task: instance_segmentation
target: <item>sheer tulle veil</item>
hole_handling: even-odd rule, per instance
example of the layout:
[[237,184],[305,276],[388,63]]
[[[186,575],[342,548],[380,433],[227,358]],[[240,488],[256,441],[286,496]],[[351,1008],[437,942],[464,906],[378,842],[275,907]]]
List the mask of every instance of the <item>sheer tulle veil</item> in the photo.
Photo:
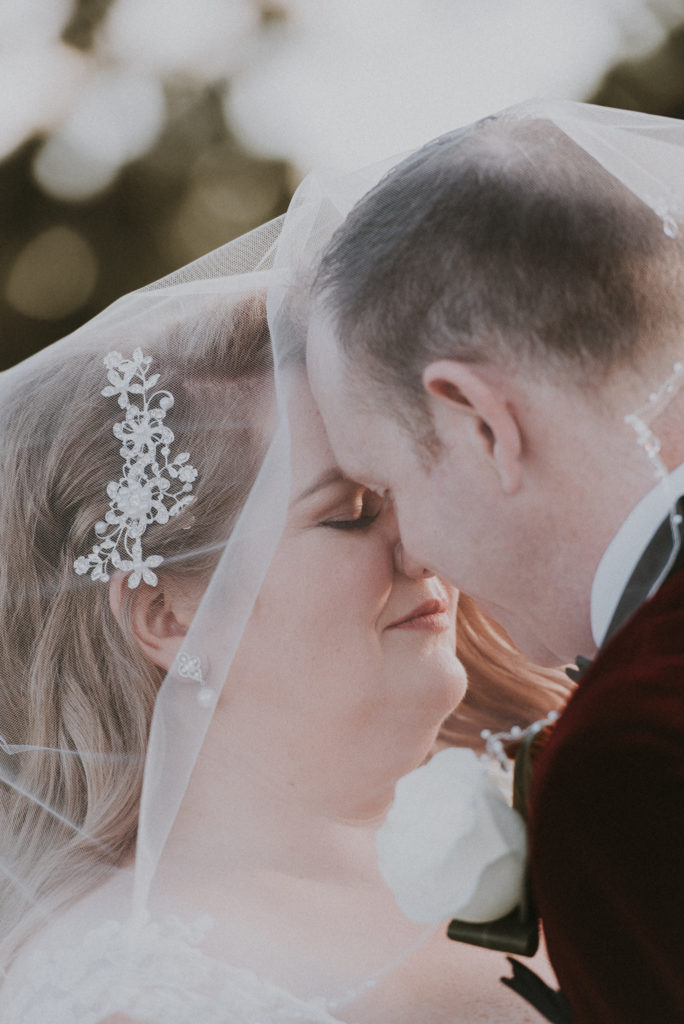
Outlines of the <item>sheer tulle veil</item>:
[[[349,175],[314,173],[303,182],[285,215],[117,302],[78,331],[0,376],[0,952],[6,980],[0,987],[0,1022],[101,1021],[116,1013],[167,1023],[346,1020],[344,1006],[424,941],[430,931],[399,916],[380,953],[361,959],[356,951],[365,927],[323,901],[307,905],[309,935],[335,934],[340,965],[310,982],[306,974],[314,952],[298,946],[298,933],[272,927],[301,902],[296,874],[284,909],[274,906],[263,883],[252,902],[250,865],[264,857],[266,816],[279,813],[272,791],[259,806],[257,742],[274,724],[240,699],[243,643],[286,526],[291,497],[293,413],[302,379],[308,298],[318,254],[357,201],[391,169],[396,160]],[[673,248],[684,216],[684,129],[676,121],[573,104],[538,102],[504,111],[503,119],[548,119],[660,217]],[[282,791],[290,825],[307,835],[327,826],[325,810]],[[303,706],[292,709],[290,760],[314,741]],[[220,816],[209,822],[201,814],[207,779],[219,777],[226,788]],[[207,852],[219,835],[224,845],[219,878],[206,876]],[[227,895],[220,915],[212,902],[219,888]],[[145,986],[148,975],[158,979],[154,995]]]
[[[94,527],[109,511],[112,525],[136,518],[122,491],[144,486],[143,533],[137,534],[146,555],[153,555],[155,529],[163,548],[163,525],[181,527],[164,561],[189,577],[210,578],[174,666],[162,677],[143,761],[145,779],[136,826],[135,909],[141,911],[242,632],[282,528],[289,490],[286,422],[278,410],[271,346],[265,324],[266,292],[282,221],[275,221],[154,284],[125,297],[74,334],[4,374],[0,384],[4,425],[4,530],[10,529],[11,508],[29,474],[51,473],[49,487],[61,520],[52,524],[55,536],[44,541],[43,566],[54,562],[41,578],[39,567],[3,559],[4,619],[13,620],[14,663],[8,665],[15,704],[7,703],[2,712],[2,776],[10,820],[35,813],[57,822],[64,835],[43,838],[66,850],[77,836],[108,860],[108,841],[89,834],[80,819],[87,816],[89,772],[116,775],[117,765],[142,754],[126,749],[122,734],[111,738],[112,749],[89,749],[85,733],[79,740],[60,717],[63,700],[59,637],[38,668],[34,654],[53,602],[64,599],[76,608],[85,588],[97,608],[98,625],[110,610],[107,590],[115,565],[101,561],[104,578],[92,574],[97,557],[83,570],[76,566],[107,532]],[[52,902],[47,878],[34,885],[24,859],[3,826],[2,872],[21,909],[17,916],[25,924]],[[198,528],[198,507],[227,496],[212,494],[208,474],[218,474],[222,466],[241,475],[244,493],[207,527]],[[83,804],[64,814],[53,791],[60,773],[73,761],[84,778]],[[32,683],[52,690],[41,720],[29,710],[31,678],[41,671],[53,677]],[[102,635],[87,638],[97,663],[85,669],[114,673]],[[92,701],[91,717],[97,717],[100,680],[85,680],[79,699]],[[79,522],[88,486],[100,510],[95,520]],[[113,550],[129,560],[134,531],[125,529]],[[172,492],[185,493],[192,500],[169,516]],[[133,425],[132,408],[135,402],[142,413],[127,442],[119,425]],[[39,530],[41,511],[34,507],[26,514],[26,528]],[[130,382],[132,391],[101,395],[112,382]],[[60,532],[78,531],[82,539],[70,551]],[[181,483],[179,472],[189,457],[199,467]],[[109,480],[120,483],[118,503],[108,499]],[[72,465],[70,445],[81,445],[79,463]],[[201,452],[194,450],[185,430],[190,425]],[[30,810],[13,810],[11,804],[18,796]],[[128,587],[121,605],[136,592]],[[81,667],[75,650],[74,676]],[[17,660],[26,658],[25,677]],[[174,467],[175,456],[188,452]],[[15,426],[24,415],[23,431]]]
[[[0,510],[3,641],[0,764],[3,821],[0,830],[0,938],[5,981],[0,987],[0,1021],[99,1021],[119,1012],[135,1020],[295,1020],[324,1021],[425,939],[426,928],[406,921],[369,963],[357,954],[347,919],[333,968],[316,980],[309,975],[317,935],[340,927],[324,903],[306,905],[306,928],[290,925],[303,906],[297,877],[269,892],[253,872],[282,815],[291,840],[326,828],[326,810],[298,804],[276,781],[260,787],[259,743],[274,729],[275,713],[230,695],[240,646],[285,525],[291,493],[290,431],[296,390],[306,375],[300,359],[275,348],[267,317],[267,298],[274,324],[300,325],[302,288],[291,290],[340,214],[326,217],[308,198],[296,232],[285,235],[281,217],[115,304],[78,331],[4,374],[0,382],[3,442]],[[305,749],[317,743],[294,707],[291,726],[283,715],[283,741]],[[225,777],[219,816],[209,823],[199,812],[207,782],[220,788]],[[229,898],[217,930],[213,902],[217,889]],[[270,861],[258,878],[285,877]],[[182,634],[170,658],[164,651],[167,637]],[[313,212],[311,233],[300,243],[301,224]],[[208,883],[207,854],[216,872]],[[223,834],[221,858],[212,848]]]

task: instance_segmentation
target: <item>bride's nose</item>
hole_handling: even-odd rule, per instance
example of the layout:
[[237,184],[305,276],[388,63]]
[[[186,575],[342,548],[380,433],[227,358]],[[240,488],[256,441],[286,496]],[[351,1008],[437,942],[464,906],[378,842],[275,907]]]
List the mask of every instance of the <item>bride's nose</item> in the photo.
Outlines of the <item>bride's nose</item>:
[[399,540],[394,547],[394,562],[396,570],[413,579],[426,578],[435,576],[435,572],[426,568],[419,562],[414,559],[408,554]]

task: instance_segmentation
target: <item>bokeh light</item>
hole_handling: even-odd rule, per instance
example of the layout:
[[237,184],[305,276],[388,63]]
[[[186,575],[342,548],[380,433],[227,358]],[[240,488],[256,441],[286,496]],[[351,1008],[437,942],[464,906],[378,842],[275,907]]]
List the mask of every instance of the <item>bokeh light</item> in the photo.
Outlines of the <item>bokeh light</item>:
[[177,0],[119,0],[110,8],[97,42],[98,52],[110,59],[162,77],[182,75],[192,80],[207,82],[225,78],[232,74],[243,53],[246,41],[260,26],[260,6],[250,0]]
[[111,185],[123,165],[145,154],[160,135],[166,116],[165,96],[160,81],[152,76],[112,70],[105,70],[92,77],[58,130],[50,136],[38,152],[33,165],[35,178],[47,193],[61,199],[74,200],[87,199]]
[[455,0],[148,0],[0,0],[0,366],[7,365],[72,330],[120,294],[165,274],[284,210],[297,181],[314,165],[342,170],[402,153],[437,134],[534,94],[591,100],[684,116],[684,0]]
[[286,156],[303,174],[313,166],[357,167],[415,147],[437,135],[537,94],[583,100],[597,87],[611,62],[645,53],[664,38],[667,20],[663,12],[640,0],[502,0],[479,0],[478,4],[440,0],[374,0],[364,3],[341,0],[290,0],[287,19],[272,26],[258,60],[238,75],[226,97],[226,118],[249,148],[268,156]]
[[97,260],[92,248],[84,236],[65,225],[55,225],[43,231],[23,248],[16,257],[5,286],[5,300],[18,312],[33,318],[50,320],[59,319],[81,308],[93,292],[98,272]]

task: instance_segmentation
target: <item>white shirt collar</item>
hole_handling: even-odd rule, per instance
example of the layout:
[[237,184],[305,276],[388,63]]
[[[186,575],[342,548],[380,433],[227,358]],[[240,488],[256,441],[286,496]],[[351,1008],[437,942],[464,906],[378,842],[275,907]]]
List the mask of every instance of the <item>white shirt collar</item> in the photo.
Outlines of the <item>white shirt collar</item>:
[[597,647],[601,647],[622,594],[638,562],[661,522],[665,519],[671,506],[671,496],[678,497],[684,493],[684,462],[668,476],[669,487],[665,487],[660,483],[644,496],[631,512],[606,549],[599,563],[594,577],[591,594],[591,625],[593,637]]

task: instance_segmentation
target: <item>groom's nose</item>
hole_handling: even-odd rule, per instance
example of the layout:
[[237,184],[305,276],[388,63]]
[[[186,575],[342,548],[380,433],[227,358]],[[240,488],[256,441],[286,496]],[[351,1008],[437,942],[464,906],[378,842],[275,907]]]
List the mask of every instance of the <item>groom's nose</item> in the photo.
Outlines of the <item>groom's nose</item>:
[[437,574],[431,570],[426,568],[407,553],[401,541],[395,508],[392,503],[388,502],[385,507],[382,521],[386,539],[390,547],[395,571],[400,572],[408,577],[416,579],[432,577]]
[[436,574],[431,570],[426,568],[419,562],[414,559],[408,554],[400,541],[395,545],[394,552],[394,561],[396,569],[411,578],[415,579],[432,577]]

